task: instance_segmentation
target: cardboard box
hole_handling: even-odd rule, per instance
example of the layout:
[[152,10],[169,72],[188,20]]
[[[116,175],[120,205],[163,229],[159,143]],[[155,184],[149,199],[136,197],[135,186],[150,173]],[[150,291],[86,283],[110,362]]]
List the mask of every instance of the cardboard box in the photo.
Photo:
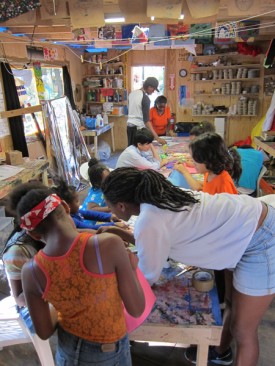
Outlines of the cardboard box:
[[6,151],[6,164],[13,165],[19,165],[23,164],[23,161],[22,152],[17,150]]

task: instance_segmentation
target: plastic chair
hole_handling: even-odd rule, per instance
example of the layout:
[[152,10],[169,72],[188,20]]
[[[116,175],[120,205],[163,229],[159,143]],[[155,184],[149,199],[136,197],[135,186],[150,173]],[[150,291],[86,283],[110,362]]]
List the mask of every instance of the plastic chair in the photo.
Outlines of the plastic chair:
[[258,177],[257,182],[256,190],[249,189],[244,187],[237,187],[237,190],[239,194],[245,194],[250,195],[256,197],[260,197],[262,194],[260,187],[260,181],[263,177],[267,170],[266,166],[263,165],[261,169]]
[[54,360],[50,346],[49,340],[45,341],[41,339],[36,335],[31,334],[23,321],[20,317],[16,310],[16,304],[14,298],[10,296],[0,301],[0,349],[7,346],[32,342],[37,353],[42,366],[55,366]]

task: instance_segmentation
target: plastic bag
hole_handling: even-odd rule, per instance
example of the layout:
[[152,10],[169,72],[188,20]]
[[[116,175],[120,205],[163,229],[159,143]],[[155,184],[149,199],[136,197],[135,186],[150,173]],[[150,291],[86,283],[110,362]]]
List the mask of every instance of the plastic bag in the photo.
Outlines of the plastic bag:
[[137,276],[144,293],[145,299],[145,308],[142,314],[142,315],[137,318],[134,317],[129,314],[125,308],[124,309],[124,314],[126,322],[127,332],[130,333],[140,326],[146,319],[150,314],[154,305],[156,300],[156,296],[152,290],[150,285],[138,267],[136,271],[137,272]]
[[[111,154],[111,149],[110,145],[106,142],[102,140],[103,141],[99,141],[98,145],[97,154],[98,156],[96,157],[100,160],[106,160],[110,158]],[[92,144],[88,146],[88,148],[91,154],[94,154],[94,144]]]

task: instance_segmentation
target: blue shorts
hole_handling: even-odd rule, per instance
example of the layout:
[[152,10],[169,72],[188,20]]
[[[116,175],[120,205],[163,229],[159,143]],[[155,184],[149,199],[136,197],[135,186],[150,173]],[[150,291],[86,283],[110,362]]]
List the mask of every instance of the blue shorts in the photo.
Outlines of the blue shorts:
[[100,366],[112,366],[116,365],[123,366],[132,366],[129,341],[128,334],[118,341],[112,344],[113,349],[105,349],[105,345],[98,343],[88,341],[78,337],[66,331],[59,326],[58,329],[58,344],[55,358],[56,366]]
[[241,293],[253,296],[261,296],[275,294],[275,209],[268,205],[268,213],[262,225],[254,234],[250,242],[241,259],[234,270],[233,277],[233,284],[235,289]]

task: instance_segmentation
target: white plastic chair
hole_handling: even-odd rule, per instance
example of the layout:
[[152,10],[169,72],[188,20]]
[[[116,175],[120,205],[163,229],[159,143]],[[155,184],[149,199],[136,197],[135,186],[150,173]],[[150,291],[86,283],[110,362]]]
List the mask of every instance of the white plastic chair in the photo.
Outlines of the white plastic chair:
[[7,346],[32,342],[37,353],[42,366],[55,366],[54,360],[50,346],[49,340],[44,341],[36,335],[31,334],[29,330],[19,315],[16,310],[16,304],[14,298],[10,296],[0,301],[0,349]]
[[237,190],[239,194],[244,194],[251,195],[256,191],[256,197],[260,197],[262,195],[260,187],[260,181],[264,175],[266,173],[267,169],[265,165],[263,165],[261,169],[258,177],[257,182],[256,190],[254,190],[243,187],[237,187]]

